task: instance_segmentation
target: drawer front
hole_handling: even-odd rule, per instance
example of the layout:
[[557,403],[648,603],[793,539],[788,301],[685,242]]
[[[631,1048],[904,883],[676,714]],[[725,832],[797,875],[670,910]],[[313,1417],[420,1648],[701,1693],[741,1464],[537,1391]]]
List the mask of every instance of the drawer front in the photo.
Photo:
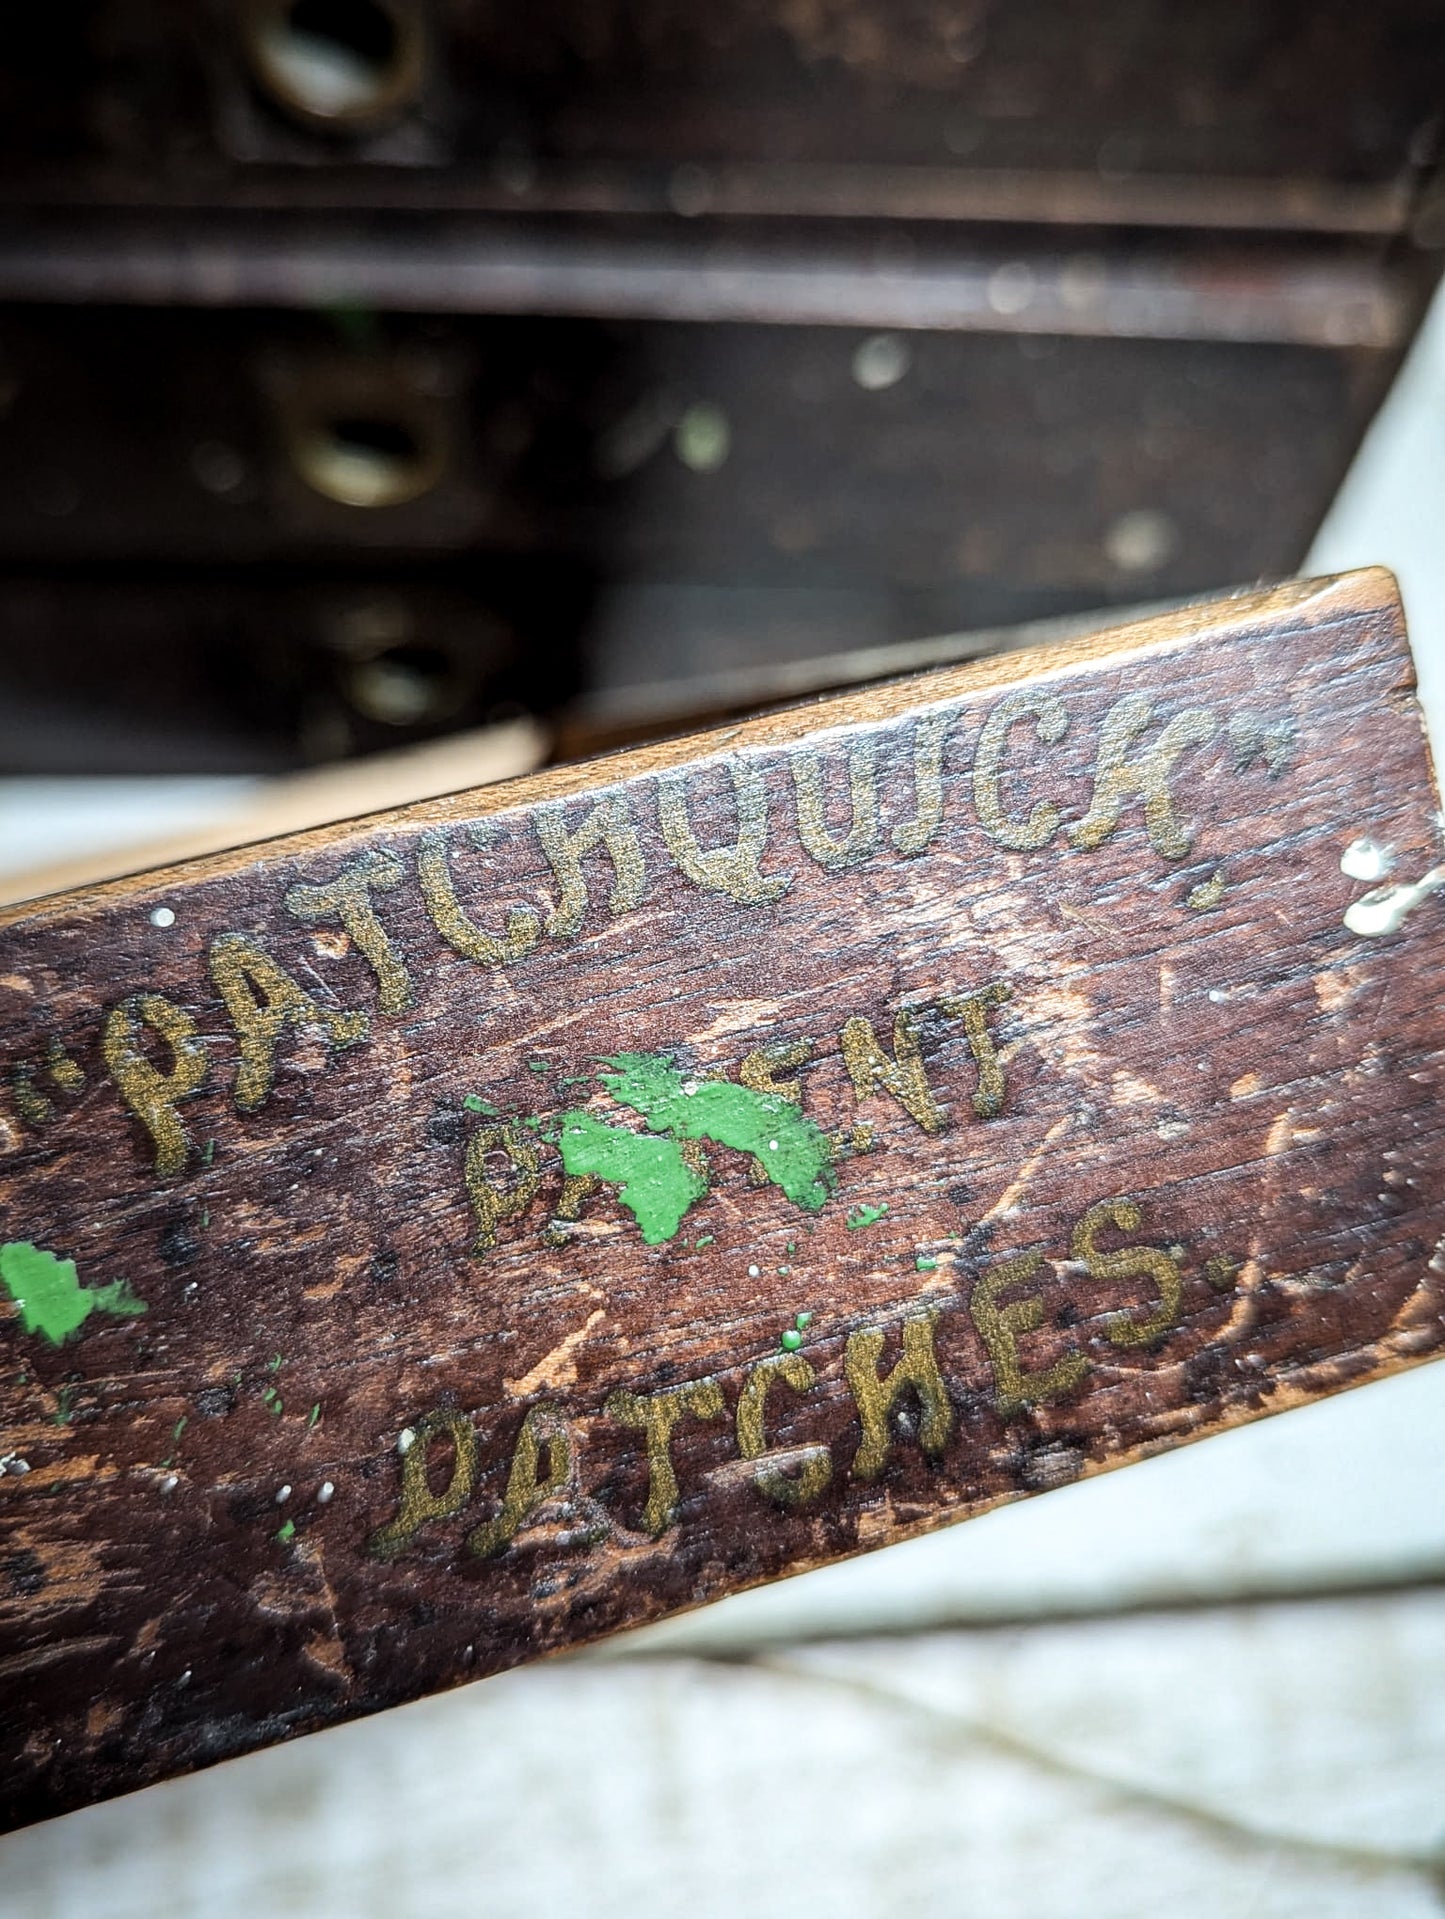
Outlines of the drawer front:
[[[0,151],[20,162],[29,183],[86,180],[103,195],[205,189],[198,167],[299,166],[314,169],[496,170],[496,185],[522,198],[568,192],[567,168],[597,168],[590,193],[671,200],[684,213],[757,184],[670,169],[936,167],[960,178],[1013,168],[1092,176],[1123,202],[1131,180],[1248,179],[1291,183],[1297,217],[1307,222],[1308,190],[1386,188],[1420,155],[1411,147],[1445,93],[1445,38],[1430,0],[1259,7],[1254,0],[1113,0],[1087,8],[1067,0],[897,0],[735,0],[726,7],[657,0],[542,0],[524,10],[493,0],[74,0],[31,18],[0,50]],[[780,211],[817,196],[817,183],[802,178],[763,189]],[[835,181],[823,197],[847,211],[850,188]],[[1230,224],[1229,195],[1219,195],[1215,217]]]
[[907,603],[904,631],[1175,593],[1289,569],[1298,561],[1391,370],[1386,353],[1240,344],[748,326],[260,314],[16,309],[0,318],[0,558],[12,565],[85,561],[207,564],[381,562],[499,554],[566,554],[607,578],[712,581],[792,587],[863,583]]

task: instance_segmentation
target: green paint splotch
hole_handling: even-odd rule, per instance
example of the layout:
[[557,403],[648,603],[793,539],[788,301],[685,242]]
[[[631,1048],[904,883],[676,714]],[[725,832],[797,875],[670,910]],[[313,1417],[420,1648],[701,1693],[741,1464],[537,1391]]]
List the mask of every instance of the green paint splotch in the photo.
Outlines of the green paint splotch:
[[688,1209],[708,1191],[707,1180],[686,1163],[675,1141],[606,1124],[585,1111],[573,1111],[563,1116],[557,1143],[568,1175],[594,1175],[619,1187],[618,1198],[635,1216],[645,1244],[656,1244],[674,1237]]
[[598,1075],[616,1100],[642,1114],[651,1131],[686,1140],[708,1140],[754,1155],[768,1176],[794,1204],[809,1211],[820,1211],[837,1186],[832,1143],[824,1132],[788,1100],[726,1081],[686,1079],[667,1055],[621,1054],[602,1061],[611,1070]]
[[81,1287],[74,1262],[26,1242],[10,1242],[0,1247],[0,1281],[18,1308],[24,1332],[39,1333],[57,1348],[96,1311],[119,1317],[133,1317],[147,1312],[146,1303],[134,1296],[124,1278],[102,1288]]
[[874,1225],[889,1212],[889,1206],[887,1202],[876,1204],[864,1202],[859,1204],[848,1216],[845,1222],[847,1230],[860,1230]]

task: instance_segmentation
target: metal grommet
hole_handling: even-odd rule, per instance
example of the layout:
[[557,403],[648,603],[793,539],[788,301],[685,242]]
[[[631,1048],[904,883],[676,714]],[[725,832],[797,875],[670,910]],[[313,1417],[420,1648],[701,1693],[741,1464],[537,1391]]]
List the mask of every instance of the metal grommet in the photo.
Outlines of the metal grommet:
[[425,70],[426,35],[419,11],[402,0],[246,0],[242,12],[242,41],[254,81],[269,98],[294,118],[311,127],[338,132],[366,132],[398,116],[419,99]]
[[390,508],[419,498],[437,486],[449,464],[450,440],[444,407],[415,387],[396,367],[341,362],[310,368],[282,400],[280,420],[285,450],[295,473],[312,491],[339,504],[364,509]]

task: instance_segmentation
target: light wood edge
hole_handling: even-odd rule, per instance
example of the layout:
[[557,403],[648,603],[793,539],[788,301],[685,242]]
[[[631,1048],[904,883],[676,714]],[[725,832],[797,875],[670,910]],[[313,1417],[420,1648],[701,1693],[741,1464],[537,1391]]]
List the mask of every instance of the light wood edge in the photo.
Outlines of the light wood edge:
[[[937,704],[1013,685],[1079,677],[1106,665],[1155,659],[1215,635],[1237,641],[1256,625],[1277,639],[1280,632],[1373,615],[1387,615],[1406,645],[1402,603],[1397,582],[1388,568],[1372,567],[1336,575],[1294,581],[1182,608],[1059,644],[984,658],[840,696],[830,696],[741,722],[362,817],[343,827],[330,825],[136,874],[0,910],[0,928],[87,919],[125,902],[179,891],[251,868],[261,875],[270,861],[295,860],[316,851],[341,852],[384,833],[495,816],[744,751],[755,753],[908,715]],[[1413,670],[1403,685],[1413,690]]]

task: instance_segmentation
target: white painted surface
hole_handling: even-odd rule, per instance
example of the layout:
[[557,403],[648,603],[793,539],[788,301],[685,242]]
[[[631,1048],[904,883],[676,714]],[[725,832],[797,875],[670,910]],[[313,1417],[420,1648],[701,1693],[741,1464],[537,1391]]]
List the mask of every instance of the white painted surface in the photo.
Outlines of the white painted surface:
[[92,851],[122,850],[228,816],[256,789],[257,781],[238,778],[171,778],[162,776],[127,778],[0,778],[0,876],[64,861]]
[[1376,418],[1301,570],[1324,574],[1377,563],[1392,568],[1401,584],[1419,676],[1421,694],[1438,759],[1445,761],[1445,291],[1441,290],[1384,407]]
[[0,1894],[14,1919],[511,1919],[687,1914],[687,1919],[891,1919],[892,1914],[1046,1919],[1425,1919],[1440,1912],[1437,1875],[1445,1823],[1445,1593],[802,1647],[739,1666],[670,1659],[538,1666],[0,1841]]

